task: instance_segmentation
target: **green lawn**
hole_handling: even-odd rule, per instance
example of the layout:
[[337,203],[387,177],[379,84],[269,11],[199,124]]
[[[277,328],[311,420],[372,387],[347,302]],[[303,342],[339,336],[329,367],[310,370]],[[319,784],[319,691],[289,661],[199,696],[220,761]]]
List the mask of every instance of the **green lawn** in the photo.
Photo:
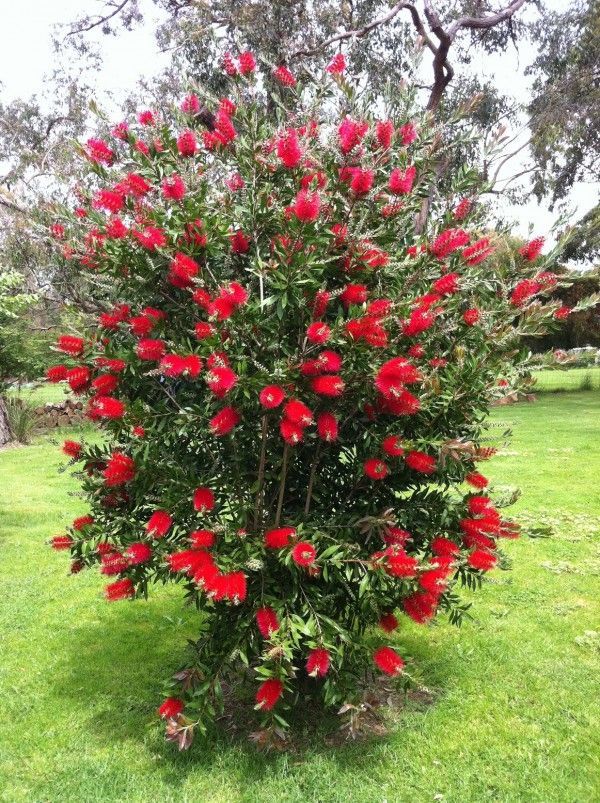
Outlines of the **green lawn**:
[[45,383],[35,387],[30,387],[24,386],[19,389],[15,388],[10,389],[9,393],[13,395],[18,395],[23,399],[37,405],[42,405],[48,402],[55,403],[59,403],[72,396],[67,387],[63,384],[55,384]]
[[405,622],[396,640],[411,669],[434,694],[428,704],[414,702],[392,714],[388,736],[334,748],[321,737],[303,735],[301,748],[279,755],[261,755],[248,743],[217,730],[182,755],[164,741],[153,710],[160,697],[161,680],[180,663],[185,637],[194,633],[194,612],[182,611],[176,589],[157,592],[149,602],[106,604],[101,598],[102,578],[91,573],[68,577],[66,556],[44,547],[44,540],[85,509],[68,474],[55,473],[61,458],[47,437],[28,447],[0,451],[0,506],[2,604],[0,608],[0,797],[5,801],[223,801],[295,801],[299,803],[439,801],[600,801],[600,696],[597,689],[600,658],[600,580],[599,493],[600,394],[594,393],[545,395],[536,403],[495,409],[493,434],[511,424],[515,439],[484,468],[499,486],[520,485],[525,493],[514,509],[530,527],[536,521],[554,526],[551,538],[525,537],[506,546],[515,568],[509,573],[494,572],[475,600],[474,619],[458,630],[444,623],[425,628]]
[[533,375],[536,380],[533,392],[548,392],[570,391],[585,390],[600,390],[600,367],[594,367],[587,368],[571,368],[566,370],[546,369],[534,372]]

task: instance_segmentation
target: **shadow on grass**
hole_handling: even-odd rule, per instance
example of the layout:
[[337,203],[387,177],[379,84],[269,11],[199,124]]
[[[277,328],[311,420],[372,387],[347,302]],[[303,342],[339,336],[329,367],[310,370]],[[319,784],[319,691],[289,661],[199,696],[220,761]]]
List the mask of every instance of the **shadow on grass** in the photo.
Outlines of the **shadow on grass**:
[[247,780],[259,780],[264,772],[275,763],[290,757],[301,762],[305,757],[322,755],[334,760],[340,769],[356,773],[372,764],[380,753],[383,761],[391,736],[399,750],[398,737],[402,741],[403,719],[408,715],[424,714],[447,684],[449,678],[441,674],[443,659],[439,648],[424,639],[408,638],[410,654],[426,672],[423,682],[427,687],[436,689],[435,694],[421,688],[405,695],[394,691],[389,696],[391,705],[380,708],[385,728],[376,729],[354,741],[345,742],[339,736],[340,718],[334,713],[325,713],[316,700],[300,705],[290,716],[292,745],[284,755],[261,751],[248,740],[248,733],[258,727],[252,700],[230,709],[224,719],[210,727],[206,736],[197,736],[188,752],[178,753],[176,747],[163,741],[163,729],[155,714],[155,707],[162,700],[161,683],[186,660],[185,639],[193,636],[194,613],[186,612],[185,619],[175,620],[181,610],[170,598],[167,606],[158,598],[148,603],[119,604],[108,607],[99,613],[98,620],[83,623],[65,633],[61,641],[63,649],[60,663],[56,666],[52,693],[61,709],[67,704],[78,716],[79,727],[87,741],[139,743],[140,750],[148,750],[157,758],[165,781],[177,785],[183,783],[182,772],[225,765],[235,774]]

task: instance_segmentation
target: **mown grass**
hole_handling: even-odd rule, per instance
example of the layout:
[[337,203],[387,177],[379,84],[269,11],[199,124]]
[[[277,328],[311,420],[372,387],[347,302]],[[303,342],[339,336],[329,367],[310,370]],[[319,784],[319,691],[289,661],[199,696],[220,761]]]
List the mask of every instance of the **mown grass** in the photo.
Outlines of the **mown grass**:
[[36,406],[41,406],[48,402],[53,403],[59,403],[63,402],[68,398],[73,398],[64,384],[54,384],[44,383],[40,385],[13,387],[7,392],[11,395],[15,395]]
[[593,366],[588,368],[572,368],[563,370],[551,369],[544,369],[534,372],[535,384],[532,390],[536,393],[593,390],[600,390],[600,367]]
[[234,739],[217,728],[182,755],[164,741],[153,710],[160,696],[161,680],[180,663],[185,637],[194,634],[195,613],[182,609],[177,589],[158,590],[148,602],[105,604],[101,598],[102,578],[90,573],[67,578],[67,559],[42,545],[86,506],[75,496],[72,478],[55,472],[61,458],[47,436],[28,447],[1,451],[0,578],[2,584],[0,685],[0,788],[4,801],[276,801],[332,803],[339,801],[590,801],[600,799],[600,702],[597,683],[600,654],[598,445],[600,438],[600,398],[594,392],[545,396],[536,403],[494,410],[492,435],[512,424],[514,441],[485,467],[498,486],[521,485],[525,494],[514,508],[527,524],[542,521],[554,528],[550,538],[525,537],[506,545],[515,570],[493,573],[475,600],[473,619],[458,630],[444,623],[424,628],[405,622],[395,640],[411,670],[433,694],[426,705],[413,698],[405,707],[389,712],[389,735],[335,748],[305,727],[296,750],[266,756],[242,739]]

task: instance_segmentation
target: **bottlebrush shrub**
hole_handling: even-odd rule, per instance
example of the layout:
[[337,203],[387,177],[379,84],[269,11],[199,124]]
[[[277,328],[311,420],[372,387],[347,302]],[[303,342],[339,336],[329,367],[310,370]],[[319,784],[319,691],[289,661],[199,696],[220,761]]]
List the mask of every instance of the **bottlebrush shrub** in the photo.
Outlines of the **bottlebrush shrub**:
[[90,504],[90,513],[52,541],[55,549],[70,550],[74,572],[95,565],[106,576],[108,601],[146,597],[155,582],[178,583],[198,609],[198,639],[189,664],[179,672],[158,713],[166,720],[168,737],[183,745],[219,711],[223,681],[247,677],[263,724],[285,724],[284,711],[304,696],[321,696],[326,707],[351,698],[366,672],[401,677],[405,664],[392,632],[409,618],[424,625],[441,612],[457,623],[466,608],[457,592],[459,586],[479,587],[482,576],[503,562],[498,544],[518,531],[495,506],[478,463],[494,453],[481,436],[487,407],[515,373],[516,334],[540,329],[560,305],[539,301],[557,283],[537,240],[503,262],[489,260],[499,238],[485,230],[481,206],[471,192],[476,175],[464,169],[443,198],[433,194],[426,231],[418,234],[414,221],[430,188],[443,140],[426,116],[408,110],[409,95],[382,103],[358,102],[349,80],[337,70],[324,72],[322,84],[305,87],[284,67],[274,72],[282,87],[267,104],[253,57],[225,59],[231,82],[230,98],[189,95],[178,110],[149,111],[82,146],[90,181],[78,189],[76,208],[52,223],[60,252],[88,276],[92,292],[112,299],[92,336],[65,335],[57,341],[62,363],[49,370],[49,381],[65,381],[87,400],[87,413],[106,433],[101,445],[67,441],[64,446]]

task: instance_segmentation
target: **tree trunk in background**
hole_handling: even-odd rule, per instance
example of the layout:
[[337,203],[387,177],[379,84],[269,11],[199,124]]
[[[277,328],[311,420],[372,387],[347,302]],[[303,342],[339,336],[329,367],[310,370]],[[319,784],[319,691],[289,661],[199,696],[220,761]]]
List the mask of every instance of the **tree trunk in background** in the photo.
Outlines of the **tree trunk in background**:
[[8,413],[4,397],[0,396],[0,447],[12,440],[12,436],[9,423]]

